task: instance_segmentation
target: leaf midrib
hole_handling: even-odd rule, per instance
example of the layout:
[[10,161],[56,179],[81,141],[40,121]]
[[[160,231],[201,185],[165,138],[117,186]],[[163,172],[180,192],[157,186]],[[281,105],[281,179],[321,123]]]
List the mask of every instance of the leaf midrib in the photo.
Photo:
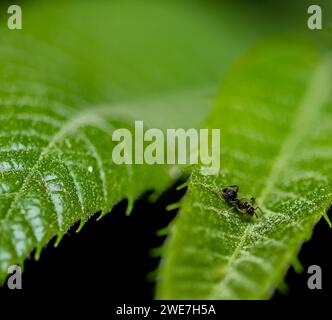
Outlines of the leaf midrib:
[[[288,137],[282,145],[279,153],[271,168],[269,177],[267,179],[268,183],[262,190],[260,195],[257,199],[257,202],[262,204],[273,187],[282,169],[290,158],[292,157],[295,148],[300,140],[306,133],[305,129],[306,129],[314,117],[329,99],[331,92],[330,86],[331,80],[330,71],[332,67],[332,63],[331,54],[327,54],[319,64],[314,73],[313,79],[309,82],[308,89],[295,115],[296,120],[290,130]],[[225,275],[220,283],[216,285],[216,287],[211,294],[211,298],[213,298],[215,292],[222,291],[222,286],[229,270],[240,254],[244,243],[247,239],[248,235],[255,224],[248,224],[245,228],[239,242],[225,267]],[[322,83],[327,85],[322,86]]]
[[[61,127],[50,140],[48,144],[42,149],[38,158],[28,174],[24,179],[19,189],[16,193],[14,198],[10,204],[8,209],[0,221],[0,227],[13,211],[14,204],[18,201],[28,184],[36,173],[39,165],[48,153],[56,144],[58,142],[70,132],[74,131],[81,126],[89,124],[96,125],[100,128],[104,125],[110,126],[104,121],[103,116],[110,116],[113,114],[118,117],[119,115],[118,111],[113,112],[111,107],[104,105],[98,106],[86,106],[82,109],[79,109],[68,118],[64,122]],[[171,98],[186,97],[191,92],[197,92],[197,87],[185,87],[180,90],[164,92],[159,95],[165,98]],[[147,96],[138,99],[138,103],[149,102],[156,100],[156,96]],[[135,104],[131,99],[128,101],[119,102],[116,104],[120,105]],[[202,87],[205,91],[207,88],[211,88],[211,84]],[[104,131],[108,132],[108,128],[102,128]],[[132,171],[126,165],[128,172]]]
[[72,116],[72,117],[67,119],[63,124],[61,129],[51,138],[47,146],[42,149],[38,158],[29,173],[23,181],[20,188],[17,192],[7,211],[2,220],[3,222],[9,217],[11,213],[15,203],[17,202],[27,186],[27,185],[36,173],[38,168],[38,167],[44,158],[57,142],[61,141],[61,139],[65,137],[69,132],[73,131],[78,128],[82,125],[91,124],[95,123],[97,110],[94,109],[94,112],[88,110],[83,113],[79,111]]

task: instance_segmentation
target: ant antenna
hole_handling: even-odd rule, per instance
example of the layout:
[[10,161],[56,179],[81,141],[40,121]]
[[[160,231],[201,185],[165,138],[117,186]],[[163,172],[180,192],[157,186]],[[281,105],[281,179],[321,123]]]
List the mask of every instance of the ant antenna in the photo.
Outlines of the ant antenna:
[[238,192],[239,191],[239,187],[236,185],[232,185],[228,187],[235,188],[237,189],[234,191]]

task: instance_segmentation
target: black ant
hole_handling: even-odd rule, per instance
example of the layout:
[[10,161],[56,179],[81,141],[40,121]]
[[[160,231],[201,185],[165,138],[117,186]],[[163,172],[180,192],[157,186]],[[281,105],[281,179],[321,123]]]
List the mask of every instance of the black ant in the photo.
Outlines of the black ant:
[[251,198],[249,202],[238,199],[237,196],[239,190],[239,186],[230,186],[222,190],[222,192],[223,196],[228,203],[235,208],[242,214],[246,213],[247,214],[251,216],[254,216],[258,217],[256,211],[257,209],[261,210],[260,209],[259,207],[254,208],[256,207],[253,206],[255,202],[255,198]]

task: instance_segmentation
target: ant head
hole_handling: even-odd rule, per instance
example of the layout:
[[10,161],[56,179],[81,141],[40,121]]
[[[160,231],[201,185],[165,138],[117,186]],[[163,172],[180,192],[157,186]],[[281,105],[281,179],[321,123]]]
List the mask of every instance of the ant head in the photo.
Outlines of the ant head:
[[237,191],[230,187],[226,187],[228,188],[223,189],[223,193],[224,197],[228,198],[226,199],[235,200],[237,197]]

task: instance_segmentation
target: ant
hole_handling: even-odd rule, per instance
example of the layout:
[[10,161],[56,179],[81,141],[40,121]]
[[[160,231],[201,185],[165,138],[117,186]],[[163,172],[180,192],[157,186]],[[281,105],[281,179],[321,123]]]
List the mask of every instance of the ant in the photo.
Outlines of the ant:
[[259,207],[254,208],[256,207],[253,206],[255,202],[255,198],[251,198],[249,202],[238,199],[237,196],[239,190],[239,186],[230,186],[222,190],[222,192],[223,196],[228,203],[235,208],[242,214],[246,213],[247,214],[251,216],[254,216],[258,217],[256,211],[257,209],[261,210],[260,209]]

